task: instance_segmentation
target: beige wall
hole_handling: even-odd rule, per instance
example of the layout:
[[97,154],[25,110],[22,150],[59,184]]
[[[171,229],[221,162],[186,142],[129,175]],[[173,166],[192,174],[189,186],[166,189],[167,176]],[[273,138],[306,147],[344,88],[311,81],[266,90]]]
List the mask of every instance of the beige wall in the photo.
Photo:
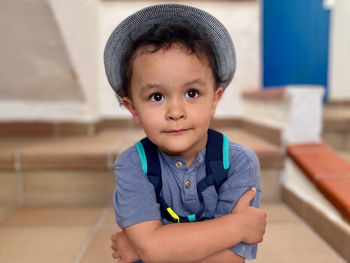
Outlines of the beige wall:
[[77,81],[75,71],[66,52],[66,48],[50,8],[46,1],[42,0],[37,1],[11,0],[1,0],[0,17],[0,33],[1,37],[0,46],[0,77],[1,81],[0,90],[0,100],[51,102],[63,101],[83,101],[84,97]]
[[350,16],[350,0],[337,0],[332,3],[331,23],[330,32],[331,30],[330,46],[329,75],[329,99],[332,101],[350,100],[350,78],[349,74],[350,70],[350,24],[349,20]]
[[[72,61],[72,57],[68,51],[67,43],[58,24],[53,12],[47,0],[2,0],[0,11],[0,32],[1,36],[0,47],[0,77],[1,81],[0,90],[0,121],[17,120],[78,120],[90,118],[91,112],[88,105],[89,101],[85,91],[79,68]],[[68,5],[67,10],[71,10]]]
[[68,53],[71,59],[73,65],[77,73],[77,77],[81,85],[86,102],[87,116],[93,119],[99,116],[98,102],[97,98],[98,94],[98,47],[98,8],[99,0],[48,0],[53,11],[67,48]]
[[[1,58],[0,63],[0,120],[30,120],[35,119],[87,121],[106,117],[129,118],[129,114],[120,107],[106,79],[103,63],[103,50],[108,37],[117,24],[131,13],[150,4],[163,1],[111,1],[89,0],[2,0],[0,11],[1,34],[0,51]],[[186,1],[213,14],[227,27],[235,44],[237,55],[237,70],[234,80],[225,93],[217,111],[217,117],[234,117],[242,114],[242,108],[240,94],[242,90],[259,89],[261,81],[260,50],[260,1]],[[331,39],[329,76],[331,100],[350,100],[350,81],[348,77],[350,45],[349,25],[348,21],[350,6],[349,0],[338,0],[333,3],[331,27]]]

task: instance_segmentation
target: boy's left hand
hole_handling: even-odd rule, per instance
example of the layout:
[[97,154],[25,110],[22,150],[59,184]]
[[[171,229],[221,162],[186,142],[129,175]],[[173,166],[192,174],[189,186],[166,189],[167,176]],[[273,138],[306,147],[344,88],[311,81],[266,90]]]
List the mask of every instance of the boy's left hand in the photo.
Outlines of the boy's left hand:
[[133,246],[129,240],[124,230],[116,233],[111,236],[112,243],[111,247],[113,251],[113,258],[118,259],[119,259],[119,263],[128,263],[138,261],[140,258],[137,253]]

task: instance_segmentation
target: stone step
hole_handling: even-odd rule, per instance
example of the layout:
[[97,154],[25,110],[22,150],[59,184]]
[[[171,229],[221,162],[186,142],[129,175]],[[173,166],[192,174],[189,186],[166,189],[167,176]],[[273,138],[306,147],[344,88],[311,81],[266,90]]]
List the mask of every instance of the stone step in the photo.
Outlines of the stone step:
[[350,223],[350,192],[348,191],[350,187],[350,164],[328,145],[324,143],[316,143],[318,144],[288,145],[287,150],[288,154],[300,168],[309,179],[319,190],[340,212],[346,220]]
[[[107,129],[93,136],[84,135],[55,138],[49,137],[0,137],[0,203],[24,204],[28,205],[61,204],[104,204],[110,202],[114,187],[113,165],[116,157],[123,151],[145,135],[141,129],[130,128],[122,129]],[[280,147],[239,128],[222,128],[218,130],[226,133],[230,139],[247,146],[256,152],[261,163],[262,184],[264,191],[263,200],[279,200],[279,180],[284,156]]]
[[324,107],[323,120],[323,140],[330,144],[334,148],[338,151],[342,152],[345,151],[350,151],[350,103],[340,104],[334,104],[330,103]]
[[349,251],[350,237],[349,206],[349,165],[337,156],[335,152],[322,144],[311,148],[307,145],[289,146],[288,152],[290,157],[286,159],[284,173],[282,179],[282,200],[290,207],[316,232],[342,256],[348,262],[350,262],[350,249]]

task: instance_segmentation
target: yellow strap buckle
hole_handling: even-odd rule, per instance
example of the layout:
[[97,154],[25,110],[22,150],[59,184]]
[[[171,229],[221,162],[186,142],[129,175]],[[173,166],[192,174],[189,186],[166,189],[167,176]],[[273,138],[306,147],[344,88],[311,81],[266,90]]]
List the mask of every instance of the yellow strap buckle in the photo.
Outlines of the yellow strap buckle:
[[180,223],[180,219],[176,213],[169,207],[167,209],[168,212],[171,216],[173,218],[176,220],[177,220],[178,223]]

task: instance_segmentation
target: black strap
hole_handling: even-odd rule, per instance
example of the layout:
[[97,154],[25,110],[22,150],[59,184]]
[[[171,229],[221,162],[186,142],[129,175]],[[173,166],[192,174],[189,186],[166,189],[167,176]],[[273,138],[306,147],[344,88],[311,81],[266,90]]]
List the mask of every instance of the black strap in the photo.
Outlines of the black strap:
[[146,137],[146,138],[142,139],[141,142],[145,151],[145,152],[147,159],[147,176],[150,182],[153,184],[157,198],[158,201],[162,187],[161,169],[160,164],[158,153],[158,147],[154,144]]
[[[208,132],[208,138],[206,148],[205,164],[206,166],[206,176],[201,181],[197,183],[197,190],[200,201],[203,201],[202,192],[210,186],[214,184],[217,194],[223,182],[227,179],[228,169],[224,169],[223,164],[223,135],[216,131],[209,129]],[[141,142],[143,146],[147,160],[147,176],[149,180],[154,186],[157,200],[160,205],[162,217],[167,219],[168,221],[176,223],[177,221],[168,213],[167,208],[169,207],[160,195],[162,185],[161,170],[157,146],[151,142],[148,138],[143,138]],[[181,222],[189,222],[189,218],[178,215]],[[209,218],[200,217],[199,214],[195,214],[196,221],[201,221]]]
[[205,164],[206,166],[206,175],[197,185],[197,189],[201,202],[203,199],[202,192],[210,186],[214,185],[217,193],[219,193],[219,190],[223,182],[226,181],[228,173],[228,169],[225,169],[223,165],[223,146],[224,148],[223,141],[224,143],[223,134],[209,128],[208,133],[208,138],[206,148]]

